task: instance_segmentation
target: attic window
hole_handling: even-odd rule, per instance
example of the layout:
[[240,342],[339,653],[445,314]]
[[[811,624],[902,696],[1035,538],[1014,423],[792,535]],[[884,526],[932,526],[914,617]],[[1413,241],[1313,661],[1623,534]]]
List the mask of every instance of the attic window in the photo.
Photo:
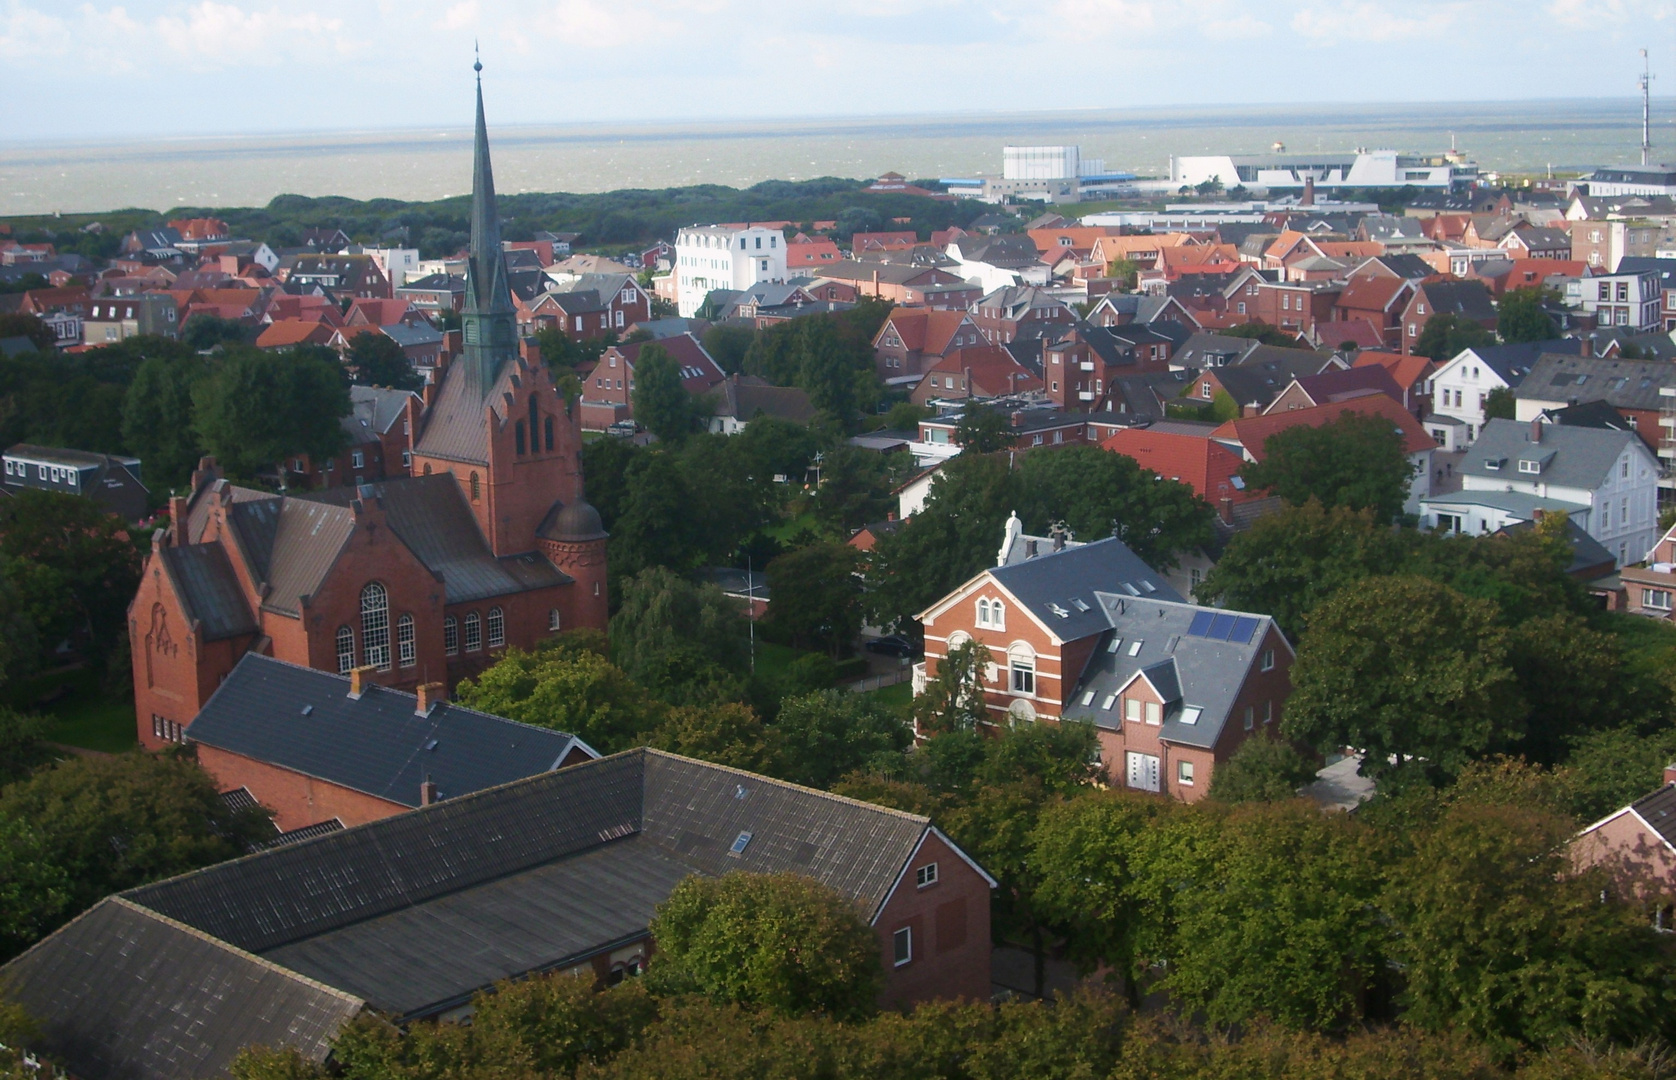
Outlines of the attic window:
[[1157,592],[1155,585],[1151,581],[1143,579],[1141,583],[1142,588],[1148,593]]
[[1133,583],[1127,582],[1123,582],[1122,585],[1123,589],[1133,596],[1140,596],[1140,591]]
[[439,746],[439,740],[433,739],[426,742],[425,747],[426,751],[433,751]]
[[1086,612],[1090,610],[1089,606],[1085,601],[1080,598],[1072,598],[1071,605],[1081,612]]
[[751,841],[753,834],[749,831],[745,831],[740,833],[733,843],[730,848],[730,855],[736,857],[741,856]]
[[1180,722],[1185,725],[1192,725],[1196,724],[1202,713],[1201,707],[1189,706],[1184,708],[1181,714]]
[[1506,458],[1490,458],[1485,460],[1485,465],[1486,469],[1494,471],[1499,471],[1505,463]]
[[1538,460],[1524,459],[1520,459],[1518,468],[1520,473],[1529,474],[1536,474],[1541,472],[1541,464]]
[[304,705],[301,710],[301,714],[304,716],[308,716],[312,714],[313,709],[313,705]]
[[1127,654],[1130,658],[1138,655],[1142,648],[1144,643],[1143,639],[1135,639],[1130,645]]
[[1108,653],[1115,654],[1118,652],[1123,642],[1122,636],[1115,636],[1111,641],[1108,647]]
[[1058,617],[1063,618],[1068,618],[1070,612],[1056,603],[1049,603],[1049,610]]
[[1089,690],[1083,694],[1080,702],[1082,706],[1090,706],[1095,696],[1095,691]]
[[1117,699],[1116,693],[1106,696],[1102,703],[1101,708],[1106,711],[1110,711],[1113,707]]

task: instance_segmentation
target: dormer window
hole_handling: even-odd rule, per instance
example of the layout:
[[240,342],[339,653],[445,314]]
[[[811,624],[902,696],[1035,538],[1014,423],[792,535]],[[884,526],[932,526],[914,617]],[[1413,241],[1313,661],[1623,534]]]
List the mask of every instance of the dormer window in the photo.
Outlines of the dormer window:
[[1485,460],[1485,469],[1492,471],[1499,471],[1505,463],[1506,458],[1490,458]]
[[1519,462],[1519,472],[1523,474],[1538,474],[1541,470],[1541,465],[1539,461],[1528,459],[1521,459]]

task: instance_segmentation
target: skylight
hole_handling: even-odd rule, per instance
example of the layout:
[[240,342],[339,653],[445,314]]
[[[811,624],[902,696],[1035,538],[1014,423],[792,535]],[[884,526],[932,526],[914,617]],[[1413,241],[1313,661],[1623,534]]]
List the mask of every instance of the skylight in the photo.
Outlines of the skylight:
[[730,847],[730,854],[734,856],[740,856],[745,851],[753,836],[752,832],[748,831],[742,831]]
[[1122,636],[1114,636],[1111,641],[1108,647],[1108,653],[1115,654],[1118,652],[1123,642]]
[[1144,643],[1143,639],[1137,639],[1130,643],[1127,655],[1131,657],[1137,656],[1141,650]]
[[1085,707],[1091,705],[1096,695],[1094,690],[1088,690],[1082,696],[1081,701],[1081,705]]
[[1102,709],[1109,712],[1113,707],[1117,699],[1117,695],[1114,693],[1105,698],[1102,703]]
[[1192,725],[1196,724],[1202,713],[1202,708],[1194,706],[1188,706],[1183,708],[1180,719],[1182,724],[1187,725]]
[[1078,611],[1085,612],[1089,611],[1090,607],[1085,601],[1080,598],[1072,598],[1071,603]]

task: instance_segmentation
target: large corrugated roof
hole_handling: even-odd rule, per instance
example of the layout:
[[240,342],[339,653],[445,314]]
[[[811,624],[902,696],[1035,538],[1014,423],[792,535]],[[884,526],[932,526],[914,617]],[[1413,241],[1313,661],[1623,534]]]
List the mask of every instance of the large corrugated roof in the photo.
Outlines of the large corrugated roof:
[[309,1061],[323,1061],[339,1028],[365,1006],[359,998],[257,957],[120,897],[106,899],[4,968],[0,980],[6,995],[39,1023],[48,1046],[73,1075],[91,1080],[142,1078],[201,1080],[225,1077],[227,1066],[244,1046],[255,1044],[294,1049]]

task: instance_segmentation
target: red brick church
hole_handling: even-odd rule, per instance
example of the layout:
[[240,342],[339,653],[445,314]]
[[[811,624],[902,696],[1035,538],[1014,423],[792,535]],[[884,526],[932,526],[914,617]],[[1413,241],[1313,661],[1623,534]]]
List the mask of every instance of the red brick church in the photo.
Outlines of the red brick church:
[[471,242],[461,355],[407,412],[411,475],[350,488],[278,495],[232,485],[208,458],[194,474],[189,495],[171,499],[171,526],[157,534],[129,615],[139,741],[150,749],[183,739],[183,730],[243,654],[252,652],[337,673],[365,666],[374,682],[409,690],[433,681],[452,684],[487,667],[506,646],[528,647],[561,628],[606,628],[606,536],[597,511],[584,499],[579,408],[559,392],[544,365],[521,358],[498,222],[480,86],[477,103]]

